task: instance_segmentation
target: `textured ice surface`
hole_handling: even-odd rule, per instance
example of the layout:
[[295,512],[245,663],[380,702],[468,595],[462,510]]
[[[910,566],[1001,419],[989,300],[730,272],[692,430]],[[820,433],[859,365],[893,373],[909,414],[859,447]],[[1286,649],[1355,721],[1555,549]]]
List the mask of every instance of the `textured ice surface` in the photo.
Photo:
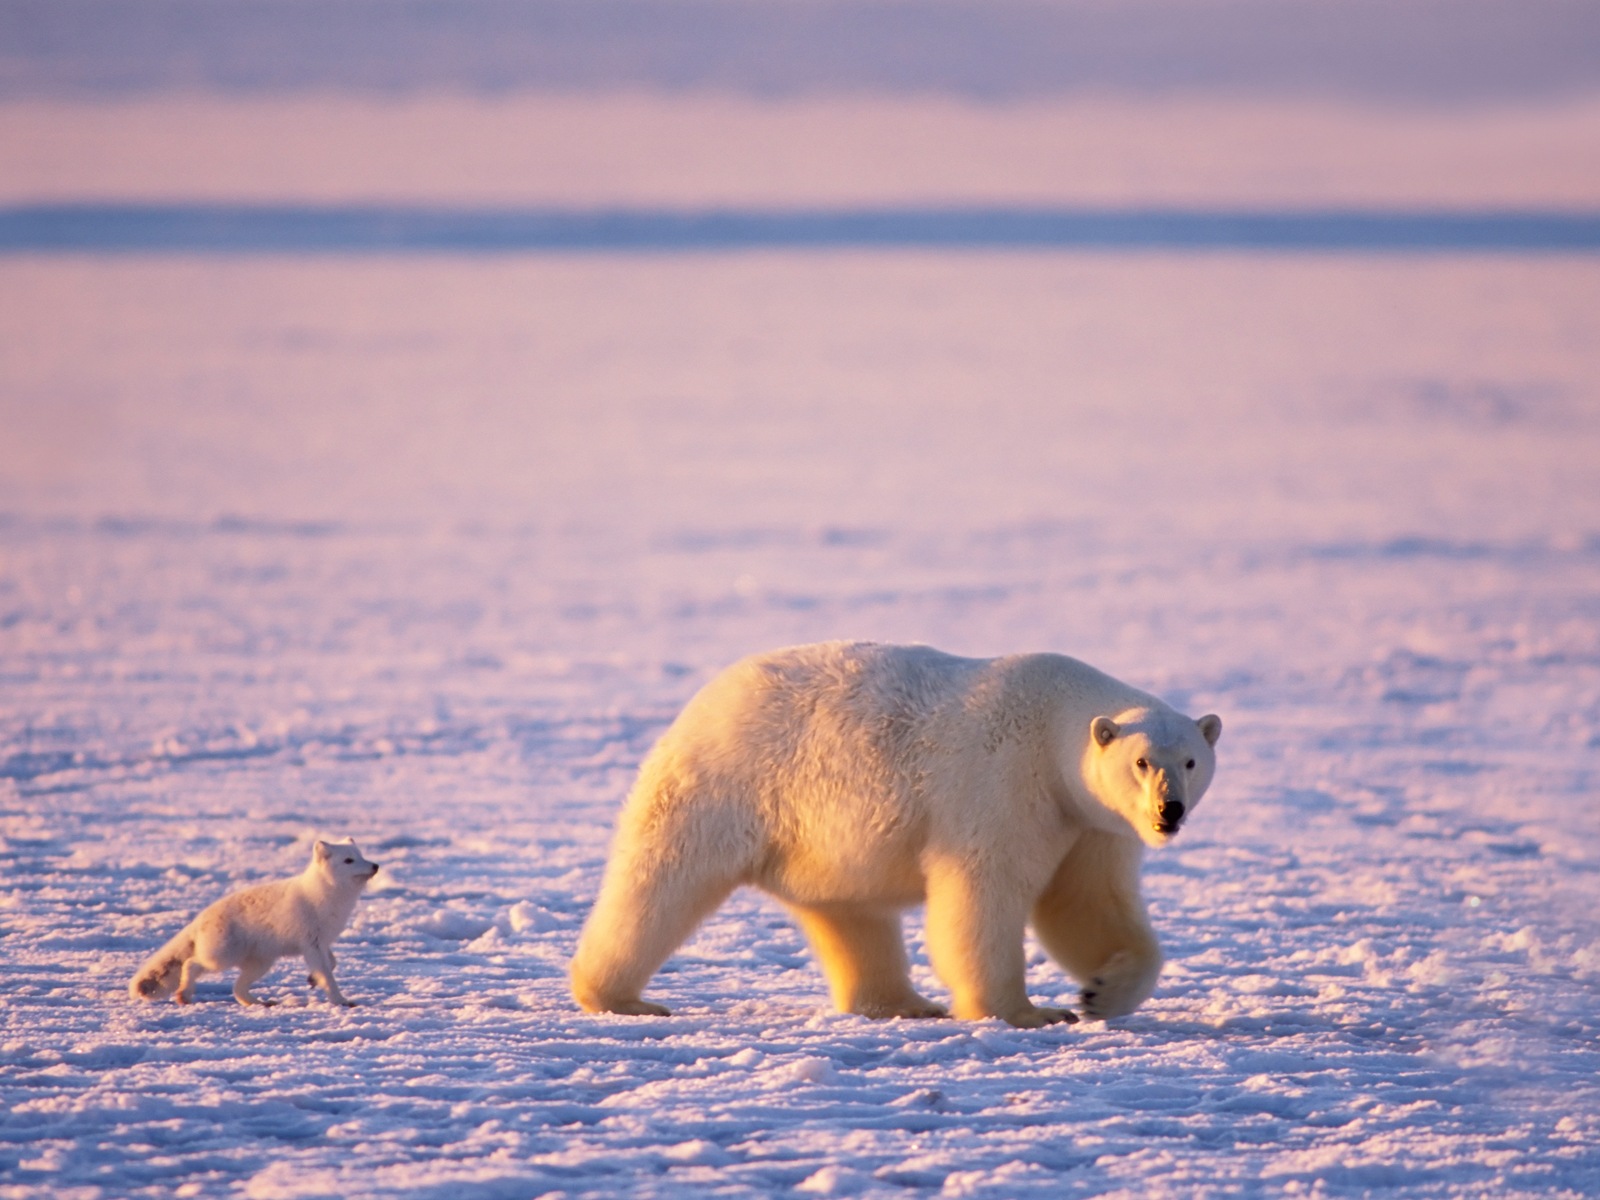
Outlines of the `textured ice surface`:
[[[1600,264],[1593,256],[802,253],[447,257],[11,256],[0,259],[0,1197],[1591,1196],[1600,1190]],[[1560,6],[1496,41],[1496,4],[1451,6],[1473,58],[1414,60],[1430,6],[1384,7],[1414,40],[1370,44],[1383,74],[1436,99],[1481,80],[1480,105],[1368,108],[1347,44],[1292,102],[1261,97],[1304,61],[1270,54],[1238,78],[1259,91],[1034,91],[1001,102],[912,90],[730,95],[716,42],[699,43],[687,93],[171,92],[171,84],[263,71],[279,84],[384,79],[406,57],[350,25],[391,7],[403,25],[426,24],[429,5],[340,5],[339,35],[304,61],[249,41],[309,5],[244,4],[217,26],[194,24],[185,0],[144,9],[186,32],[157,56],[108,33],[46,52],[9,42],[0,73],[0,199],[648,206],[1007,204],[1592,207],[1600,191],[1584,17]],[[566,995],[564,966],[604,864],[610,821],[652,739],[698,685],[725,662],[782,643],[849,636],[924,641],[964,654],[1050,649],[1077,655],[1190,709],[1224,716],[1218,781],[1182,839],[1147,862],[1153,915],[1171,959],[1154,1000],[1114,1023],[1019,1031],[993,1022],[876,1022],[834,1014],[798,932],[774,904],[740,894],[668,963],[655,990],[671,1019],[596,1017]],[[316,835],[353,836],[384,868],[339,945],[341,985],[362,1007],[334,1011],[285,962],[259,986],[286,1002],[268,1011],[232,1004],[225,979],[203,983],[191,1008],[128,1001],[127,978],[205,902],[245,883],[298,871]],[[1030,946],[1030,989],[1041,1003],[1073,1004],[1077,988]],[[110,10],[91,3],[13,6],[32,30]],[[1294,5],[1219,3],[1186,22],[1269,12],[1272,32]],[[1007,9],[1066,24],[1107,5]],[[918,986],[940,995],[909,920]],[[457,81],[466,49],[441,52],[438,77]],[[113,100],[123,66],[155,73]],[[1005,57],[955,54],[1000,79]]]
[[[0,818],[5,989],[0,1164],[8,1194],[454,1196],[773,1194],[1176,1195],[1199,1191],[1579,1195],[1600,1182],[1600,934],[1595,925],[1595,750],[1600,740],[1600,408],[1595,404],[1600,276],[1587,261],[842,255],[627,260],[11,261],[0,266],[6,438],[0,482]],[[630,1021],[577,1013],[561,974],[603,863],[608,825],[641,754],[690,691],[722,663],[764,646],[835,636],[928,641],[957,651],[1066,650],[1227,722],[1216,789],[1183,839],[1148,862],[1149,896],[1172,960],[1155,1000],[1125,1021],[1024,1032],[997,1024],[877,1023],[833,1014],[797,931],[771,902],[741,895],[671,962],[656,984],[674,1018]],[[239,883],[294,871],[317,834],[352,835],[386,868],[339,945],[349,1013],[311,1001],[290,963],[260,985],[288,1004],[245,1011],[212,981],[189,1010],[132,1006],[122,990],[139,959],[204,903]],[[1072,1003],[1074,985],[1035,951],[1029,981],[1039,1001]]]

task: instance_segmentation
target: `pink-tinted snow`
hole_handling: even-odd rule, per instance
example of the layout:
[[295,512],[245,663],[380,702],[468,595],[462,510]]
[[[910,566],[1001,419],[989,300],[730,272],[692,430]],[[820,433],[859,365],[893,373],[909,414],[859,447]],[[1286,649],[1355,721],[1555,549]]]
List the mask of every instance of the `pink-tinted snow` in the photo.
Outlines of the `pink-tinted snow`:
[[[1600,258],[1595,255],[834,251],[450,256],[5,255],[0,274],[0,1196],[452,1197],[1417,1195],[1582,1197],[1600,1189],[1600,779]],[[1129,1019],[1046,1029],[841,1017],[782,908],[744,893],[711,920],[656,981],[672,1019],[584,1016],[565,994],[564,967],[602,869],[610,823],[642,753],[700,681],[747,651],[833,636],[925,641],[964,654],[1060,649],[1226,722],[1216,787],[1182,839],[1147,861],[1148,894],[1170,961],[1155,999]],[[1182,95],[1032,98],[1004,105],[939,95],[762,97],[628,94],[24,97],[0,101],[3,201],[117,198],[603,204],[1030,202],[1593,206],[1600,193],[1592,95],[1449,107]],[[245,1010],[214,979],[189,1009],[131,1005],[125,982],[149,950],[227,889],[300,869],[312,837],[352,835],[385,868],[339,944],[341,986],[361,1007],[329,1009],[286,962],[259,986],[284,1004]],[[1070,1006],[1076,986],[1030,945],[1032,994]],[[524,122],[535,128],[502,177],[491,167]],[[431,169],[400,152],[409,139],[441,148]],[[919,983],[939,993],[910,920]],[[1035,139],[1072,149],[1041,165]]]

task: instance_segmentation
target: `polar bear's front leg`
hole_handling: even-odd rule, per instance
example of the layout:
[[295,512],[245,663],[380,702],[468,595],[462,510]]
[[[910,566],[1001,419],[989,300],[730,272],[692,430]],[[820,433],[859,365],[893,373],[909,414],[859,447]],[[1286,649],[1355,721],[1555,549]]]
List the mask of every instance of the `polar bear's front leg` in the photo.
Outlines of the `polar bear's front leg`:
[[952,990],[954,1015],[964,1019],[1000,1018],[1017,1027],[1036,1027],[1078,1019],[1070,1010],[1034,1006],[1026,992],[1024,944],[1026,902],[996,869],[991,877],[963,862],[932,863],[927,873],[927,941],[934,969]]
[[1081,982],[1084,1013],[1104,1020],[1132,1012],[1152,994],[1164,960],[1139,890],[1139,868],[1144,849],[1136,839],[1092,831],[1081,836],[1059,866],[1049,885],[1033,905],[1033,930],[1050,955]]
[[1084,984],[1081,994],[1081,1002],[1086,1015],[1099,1019],[1108,1019],[1130,1013],[1152,994],[1162,963],[1159,953],[1153,955],[1122,951],[1114,955]]
[[829,982],[836,1009],[873,1018],[928,1018],[948,1016],[948,1011],[917,993],[911,985],[898,912],[863,905],[791,906]]

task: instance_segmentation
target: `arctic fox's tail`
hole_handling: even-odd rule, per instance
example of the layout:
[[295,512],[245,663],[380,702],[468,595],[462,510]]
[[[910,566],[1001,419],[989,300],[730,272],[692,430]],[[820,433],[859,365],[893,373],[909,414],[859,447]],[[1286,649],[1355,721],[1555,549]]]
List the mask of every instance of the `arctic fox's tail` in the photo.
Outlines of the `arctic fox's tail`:
[[187,927],[147,960],[129,984],[129,996],[136,1000],[158,1001],[168,998],[177,990],[183,965],[194,954],[195,938]]

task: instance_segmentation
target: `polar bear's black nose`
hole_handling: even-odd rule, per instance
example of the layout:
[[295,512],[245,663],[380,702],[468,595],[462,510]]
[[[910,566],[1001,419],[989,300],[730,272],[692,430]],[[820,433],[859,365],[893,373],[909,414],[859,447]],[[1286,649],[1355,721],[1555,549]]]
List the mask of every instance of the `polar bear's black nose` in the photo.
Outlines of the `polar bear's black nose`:
[[1181,801],[1170,800],[1163,803],[1160,812],[1160,816],[1164,825],[1175,828],[1183,819],[1185,812],[1185,806]]

